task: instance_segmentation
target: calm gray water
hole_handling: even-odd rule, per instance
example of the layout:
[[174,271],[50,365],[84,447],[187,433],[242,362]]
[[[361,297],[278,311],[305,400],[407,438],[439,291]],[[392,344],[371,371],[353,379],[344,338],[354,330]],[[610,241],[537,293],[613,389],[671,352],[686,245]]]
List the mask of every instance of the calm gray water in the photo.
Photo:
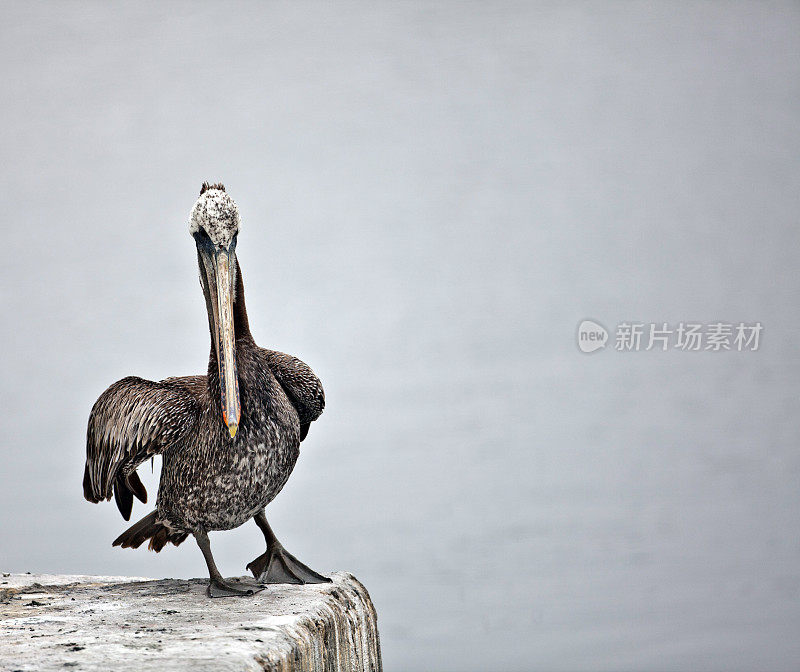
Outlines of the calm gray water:
[[[167,5],[19,4],[5,8],[0,49],[3,64],[0,306],[4,317],[0,398],[5,415],[0,483],[0,565],[5,570],[202,577],[203,557],[191,543],[156,554],[112,549],[109,543],[125,526],[112,504],[94,507],[81,499],[85,422],[94,399],[110,383],[130,373],[152,378],[204,372],[210,345],[187,219],[202,180],[223,180],[243,212],[239,248],[253,330],[261,344],[297,354],[314,367],[327,387],[328,409],[310,433],[294,475],[267,513],[284,545],[319,570],[349,569],[367,584],[377,605],[387,670],[791,670],[800,662],[800,432],[798,427],[800,199],[800,14],[797,3],[603,3],[536,4],[172,4]],[[584,317],[604,323],[760,322],[765,326],[758,352],[578,352],[574,329]],[[238,575],[263,546],[253,525],[211,537],[222,571]]]

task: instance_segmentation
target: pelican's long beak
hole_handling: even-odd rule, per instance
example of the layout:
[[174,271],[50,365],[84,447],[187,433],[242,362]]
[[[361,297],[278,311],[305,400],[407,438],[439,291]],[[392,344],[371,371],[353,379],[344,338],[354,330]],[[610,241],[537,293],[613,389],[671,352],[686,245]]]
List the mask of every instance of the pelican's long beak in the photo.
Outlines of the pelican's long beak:
[[228,249],[201,249],[199,254],[204,266],[213,318],[212,330],[217,354],[223,418],[232,438],[236,435],[240,419],[241,412],[236,358],[233,308],[236,264],[234,251],[235,240]]

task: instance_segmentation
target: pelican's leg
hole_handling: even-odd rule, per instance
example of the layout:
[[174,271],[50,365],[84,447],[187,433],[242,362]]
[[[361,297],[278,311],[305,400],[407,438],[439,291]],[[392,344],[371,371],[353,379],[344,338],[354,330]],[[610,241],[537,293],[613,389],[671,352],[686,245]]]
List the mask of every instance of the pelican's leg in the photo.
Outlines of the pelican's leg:
[[203,532],[194,532],[194,536],[204,556],[208,569],[210,577],[210,583],[207,589],[207,593],[210,597],[247,596],[259,591],[257,588],[241,588],[225,580],[220,573],[216,565],[211,552],[210,543],[207,533]]
[[256,580],[262,583],[281,583],[302,584],[330,582],[330,579],[319,574],[305,565],[284,549],[281,543],[277,540],[266,519],[264,511],[260,511],[254,518],[255,522],[263,532],[267,546],[266,552],[247,565],[247,569],[251,571]]

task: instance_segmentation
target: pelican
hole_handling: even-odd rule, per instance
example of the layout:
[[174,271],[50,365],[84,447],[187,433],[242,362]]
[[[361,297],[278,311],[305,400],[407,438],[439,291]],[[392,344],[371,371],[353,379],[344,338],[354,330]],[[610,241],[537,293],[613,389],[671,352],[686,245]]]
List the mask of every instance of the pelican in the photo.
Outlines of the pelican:
[[[136,549],[148,540],[150,549],[159,552],[168,542],[179,546],[191,533],[202,551],[210,577],[207,593],[212,597],[251,595],[267,583],[318,583],[330,581],[302,563],[282,547],[266,519],[265,508],[280,491],[291,474],[310,425],[324,411],[324,387],[309,366],[291,355],[258,347],[251,334],[245,305],[242,275],[235,252],[240,225],[239,210],[223,185],[204,183],[191,213],[189,231],[196,244],[200,279],[206,303],[211,340],[208,368],[206,376],[173,377],[157,382],[129,376],[111,385],[94,404],[87,425],[87,453],[83,483],[84,497],[93,504],[114,497],[123,519],[130,520],[134,496],[146,504],[147,493],[135,470],[146,460],[161,454],[162,468],[155,510],[121,534],[112,545]],[[252,518],[264,534],[266,551],[247,565],[258,584],[249,584],[223,579],[213,558],[207,532],[234,529]]]

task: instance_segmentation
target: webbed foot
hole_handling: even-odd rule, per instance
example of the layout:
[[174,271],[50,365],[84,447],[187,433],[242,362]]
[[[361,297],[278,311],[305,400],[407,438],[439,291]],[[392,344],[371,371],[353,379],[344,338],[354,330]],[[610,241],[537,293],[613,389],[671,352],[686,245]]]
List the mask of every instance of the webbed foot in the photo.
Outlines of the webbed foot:
[[263,554],[248,564],[247,568],[259,583],[313,584],[331,582],[330,578],[325,577],[313,570],[298,560],[277,542]]
[[212,598],[227,597],[240,597],[251,596],[260,591],[264,589],[262,587],[245,584],[237,584],[236,580],[230,581],[215,579],[212,578],[206,591],[208,596]]

